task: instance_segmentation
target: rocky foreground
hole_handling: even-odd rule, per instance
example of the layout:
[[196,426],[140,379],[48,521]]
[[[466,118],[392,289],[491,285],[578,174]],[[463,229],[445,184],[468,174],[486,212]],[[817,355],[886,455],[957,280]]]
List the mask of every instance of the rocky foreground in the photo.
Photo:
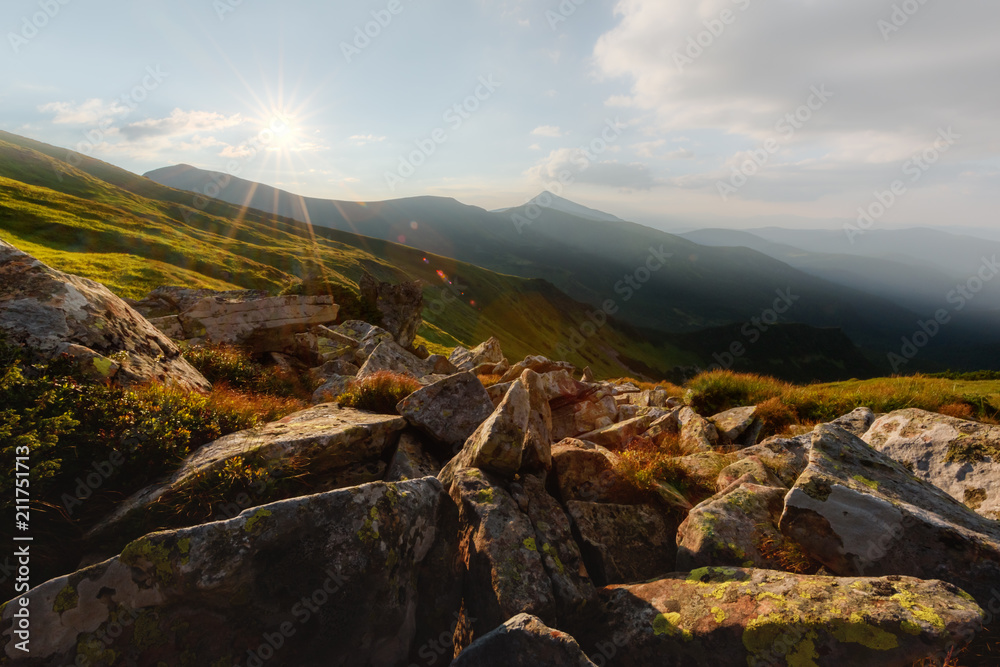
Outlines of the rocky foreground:
[[[209,384],[181,358],[170,338],[243,344],[289,367],[304,366],[322,383],[313,407],[262,428],[227,436],[193,453],[171,477],[132,496],[90,533],[94,545],[124,544],[90,559],[95,564],[30,590],[31,653],[16,650],[19,602],[4,605],[0,627],[0,665],[297,665],[526,665],[889,665],[936,664],[992,628],[1000,605],[999,464],[968,452],[1000,440],[1000,428],[910,409],[878,416],[865,407],[801,436],[758,441],[762,427],[754,406],[702,416],[662,390],[596,381],[569,364],[534,356],[511,365],[495,340],[439,358],[412,348],[420,307],[414,288],[367,284],[387,328],[356,321],[336,324],[337,308],[329,299],[163,289],[131,307],[97,284],[56,272],[0,241],[0,326],[12,339],[81,358],[101,377],[118,383],[154,379],[196,389]],[[146,535],[136,531],[147,511],[176,502],[205,473],[248,454],[277,463],[293,460],[317,481],[314,494],[265,505],[251,495],[230,499],[222,520]],[[638,437],[657,444],[671,437],[689,453],[672,461],[675,468],[715,479],[716,494],[691,508],[668,486],[637,488],[621,475],[620,453]],[[398,404],[396,416],[341,408],[332,401],[349,382],[383,370],[407,373],[424,386]],[[486,374],[503,377],[487,389],[479,378]]]

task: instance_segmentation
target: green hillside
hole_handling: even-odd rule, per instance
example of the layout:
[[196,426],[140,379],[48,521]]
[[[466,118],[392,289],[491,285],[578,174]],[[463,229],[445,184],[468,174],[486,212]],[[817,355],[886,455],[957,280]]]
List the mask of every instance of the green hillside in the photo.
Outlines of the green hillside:
[[[570,333],[587,321],[588,307],[569,298],[547,282],[504,275],[402,245],[330,229],[313,228],[289,219],[214,201],[203,211],[192,208],[190,194],[168,188],[101,162],[80,156],[78,169],[64,161],[67,152],[5,133],[0,134],[0,236],[54,267],[100,281],[121,296],[137,298],[163,283],[219,289],[252,288],[277,291],[297,278],[321,274],[332,283],[354,288],[365,269],[383,280],[421,279],[425,285],[425,326],[420,335],[432,346],[474,345],[496,334],[510,359],[569,350],[569,360],[605,376],[638,374],[642,368],[665,369],[697,361],[666,341],[654,346],[630,329],[611,322],[576,348],[569,341]],[[641,362],[630,366],[618,361],[618,355]]]

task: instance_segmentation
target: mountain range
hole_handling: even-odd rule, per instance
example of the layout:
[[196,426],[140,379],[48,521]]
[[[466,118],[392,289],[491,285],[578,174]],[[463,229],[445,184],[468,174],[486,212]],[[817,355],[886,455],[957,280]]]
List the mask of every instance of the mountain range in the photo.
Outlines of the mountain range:
[[[97,160],[12,134],[0,132],[0,236],[58,268],[101,280],[122,296],[137,298],[163,283],[220,289],[259,288],[277,291],[294,280],[322,273],[331,283],[353,289],[365,269],[386,280],[420,279],[425,284],[426,323],[420,339],[430,346],[472,345],[497,334],[511,358],[530,351],[554,354],[606,375],[682,378],[713,365],[804,381],[868,377],[892,371],[889,358],[929,315],[920,309],[950,277],[953,266],[921,270],[922,258],[887,258],[809,251],[758,236],[713,229],[681,236],[632,223],[545,192],[523,205],[492,212],[447,198],[420,197],[380,202],[351,202],[306,198],[246,180],[182,165],[139,176]],[[936,334],[934,342],[906,364],[903,371],[995,368],[998,363],[995,317],[985,298]],[[881,278],[867,282],[850,262]]]

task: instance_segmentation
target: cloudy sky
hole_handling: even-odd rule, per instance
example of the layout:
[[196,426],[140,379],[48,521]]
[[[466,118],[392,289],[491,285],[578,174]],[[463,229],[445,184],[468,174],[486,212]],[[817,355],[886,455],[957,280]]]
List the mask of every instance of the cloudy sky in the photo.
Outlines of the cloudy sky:
[[450,196],[491,209],[519,204],[546,188],[629,219],[674,229],[713,224],[741,227],[774,224],[834,227],[868,209],[886,227],[924,225],[995,226],[1000,194],[1000,4],[986,0],[367,0],[347,4],[302,0],[5,0],[0,12],[4,44],[0,45],[0,128],[97,157],[138,173],[180,162],[231,173],[311,196],[375,201],[422,194]]

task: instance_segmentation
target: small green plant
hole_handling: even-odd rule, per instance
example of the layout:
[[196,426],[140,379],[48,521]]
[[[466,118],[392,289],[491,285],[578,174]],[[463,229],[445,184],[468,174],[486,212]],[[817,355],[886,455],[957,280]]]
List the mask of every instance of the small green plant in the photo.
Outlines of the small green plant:
[[423,387],[417,380],[409,376],[382,370],[358,381],[353,381],[348,388],[337,400],[340,405],[383,414],[397,414],[396,406],[402,399]]
[[712,415],[732,408],[760,404],[770,399],[783,397],[793,386],[773,378],[752,374],[741,374],[723,370],[719,370],[700,374],[687,383],[689,394],[689,401],[694,410],[704,415]]

